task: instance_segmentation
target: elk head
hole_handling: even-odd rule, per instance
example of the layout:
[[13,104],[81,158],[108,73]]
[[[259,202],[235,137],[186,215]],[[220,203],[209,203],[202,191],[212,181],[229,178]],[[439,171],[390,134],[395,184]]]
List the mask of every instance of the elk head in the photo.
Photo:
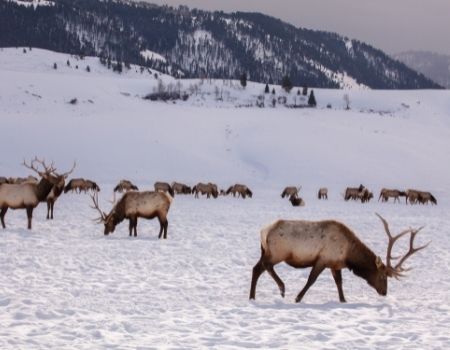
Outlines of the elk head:
[[96,191],[91,197],[94,205],[90,207],[99,212],[100,216],[99,218],[95,219],[95,222],[104,224],[104,235],[109,235],[109,234],[114,232],[117,222],[115,218],[115,214],[114,209],[108,214],[107,214],[100,209],[98,202],[98,194]]
[[[423,246],[419,247],[414,247],[414,240],[416,236],[423,228],[415,229],[407,229],[394,236],[390,232],[389,226],[386,220],[378,214],[376,214],[382,222],[386,233],[388,237],[388,243],[386,259],[386,264],[384,264],[381,258],[377,257],[375,262],[377,270],[375,274],[373,274],[369,277],[368,282],[372,287],[376,289],[379,294],[385,296],[387,293],[387,282],[388,278],[393,277],[397,279],[404,276],[404,272],[411,270],[403,267],[403,263],[411,256],[421,250],[427,247],[431,242],[430,242]],[[395,242],[400,238],[408,234],[410,235],[409,248],[408,252],[402,257],[392,257],[392,250]],[[399,260],[394,266],[392,262],[394,260]]]

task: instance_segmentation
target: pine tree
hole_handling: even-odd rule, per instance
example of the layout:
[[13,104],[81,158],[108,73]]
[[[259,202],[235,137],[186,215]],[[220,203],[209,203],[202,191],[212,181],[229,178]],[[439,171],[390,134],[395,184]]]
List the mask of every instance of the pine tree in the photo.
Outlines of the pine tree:
[[91,71],[89,64],[86,68],[86,71],[89,72]]
[[272,89],[272,94],[275,95],[276,93],[275,88]]
[[53,65],[53,67],[56,71],[57,67],[57,65],[56,61]]
[[289,93],[293,87],[293,85],[289,77],[287,75],[283,77],[281,85],[284,90]]
[[68,59],[66,63],[68,67],[69,65],[70,67],[70,61]]
[[270,91],[269,86],[270,85],[266,84],[265,91],[265,92],[267,95]]
[[240,76],[240,82],[242,87],[245,88],[247,85],[247,75],[248,74],[244,73]]
[[308,105],[312,107],[316,107],[317,104],[316,101],[315,97],[314,92],[312,89],[308,100]]
[[297,94],[299,97],[301,94],[300,89],[298,89]]

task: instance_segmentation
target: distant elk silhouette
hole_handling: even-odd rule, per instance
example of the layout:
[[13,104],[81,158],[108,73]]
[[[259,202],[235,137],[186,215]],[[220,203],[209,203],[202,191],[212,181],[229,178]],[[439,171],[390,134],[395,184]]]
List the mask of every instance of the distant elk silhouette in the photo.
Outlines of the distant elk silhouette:
[[[6,228],[4,219],[8,209],[25,209],[27,213],[28,223],[28,229],[32,229],[32,216],[34,208],[36,208],[40,202],[46,201],[54,186],[63,183],[65,178],[65,174],[59,175],[55,173],[56,169],[51,165],[49,166],[45,164],[45,161],[41,161],[36,158],[29,163],[29,166],[24,160],[23,165],[35,172],[41,177],[38,183],[33,183],[25,182],[21,184],[13,184],[5,183],[0,186],[0,217],[3,228]],[[41,164],[43,168],[42,172],[35,167],[35,163]]]
[[298,188],[294,186],[289,186],[285,188],[281,194],[282,199],[283,198],[287,197],[289,198],[293,196],[298,197],[298,193],[300,192],[301,188],[301,187]]
[[138,218],[152,219],[157,217],[160,224],[159,238],[167,239],[168,221],[167,216],[172,200],[171,196],[164,192],[143,192],[131,191],[124,194],[113,207],[108,215],[100,209],[98,202],[98,194],[91,195],[94,205],[92,208],[96,210],[101,214],[97,222],[104,224],[104,234],[108,235],[114,231],[116,226],[124,220],[129,219],[129,235],[132,236],[133,230],[135,238],[137,235],[137,224]]
[[328,189],[326,188],[320,188],[318,192],[318,198],[319,200],[324,199],[328,200]]
[[227,191],[224,193],[227,195],[232,194],[234,198],[237,194],[238,197],[242,197],[244,200],[247,196],[251,198],[252,198],[253,194],[251,190],[245,185],[240,184],[236,184],[234,185],[229,187]]
[[131,191],[137,191],[139,190],[137,186],[132,183],[131,181],[127,180],[121,180],[118,184],[114,189],[114,192],[118,192],[121,193]]
[[97,184],[97,183],[91,180],[80,178],[73,178],[75,179],[71,179],[64,189],[64,193],[66,193],[70,191],[73,192],[79,193],[83,192],[86,193],[89,191],[95,192],[99,192],[100,188]]
[[406,192],[395,189],[388,189],[385,188],[381,189],[378,201],[382,200],[382,202],[388,202],[390,197],[394,199],[394,203],[398,201],[400,204],[400,197],[406,197]]
[[176,182],[172,182],[171,186],[175,194],[185,194],[183,195],[191,194],[192,192],[192,188],[185,184]]
[[[255,299],[257,281],[263,272],[267,271],[278,285],[282,298],[285,294],[285,286],[283,282],[274,270],[274,265],[284,262],[295,268],[303,268],[312,267],[307,283],[294,300],[300,302],[308,290],[325,268],[330,268],[338,290],[340,302],[346,302],[342,287],[342,280],[341,269],[348,268],[357,276],[362,278],[381,295],[386,296],[389,277],[401,278],[407,269],[403,268],[403,264],[409,257],[428,246],[429,243],[418,248],[414,247],[414,240],[417,234],[423,228],[415,229],[408,229],[395,236],[391,235],[387,221],[377,214],[382,222],[389,239],[385,264],[346,226],[339,222],[331,220],[314,222],[306,221],[295,221],[279,220],[261,230],[261,258],[253,269],[249,299]],[[394,267],[393,263],[392,250],[396,240],[408,234],[410,235],[409,250],[398,262]]]
[[435,197],[429,192],[422,191],[410,189],[409,188],[406,192],[406,203],[415,204],[428,204],[429,202],[432,204],[437,205],[437,201]]
[[199,193],[202,195],[206,195],[208,199],[212,196],[213,198],[217,198],[219,194],[217,185],[212,183],[205,184],[203,183],[199,183],[193,187],[192,191],[194,194],[195,198],[199,198]]

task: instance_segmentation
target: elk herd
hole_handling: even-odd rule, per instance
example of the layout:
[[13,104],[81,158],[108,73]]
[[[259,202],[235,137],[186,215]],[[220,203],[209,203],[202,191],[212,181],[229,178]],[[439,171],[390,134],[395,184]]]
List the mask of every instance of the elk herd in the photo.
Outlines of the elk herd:
[[[324,269],[329,268],[336,284],[340,302],[345,302],[342,286],[342,269],[347,268],[357,276],[362,278],[381,295],[386,295],[388,277],[401,278],[406,270],[402,264],[411,256],[428,246],[414,247],[414,240],[420,229],[408,229],[395,236],[391,234],[387,221],[377,214],[389,239],[385,263],[377,256],[345,225],[333,220],[313,222],[300,220],[296,221],[279,220],[262,229],[260,237],[261,257],[253,269],[249,299],[255,299],[257,282],[262,273],[267,271],[279,288],[282,298],[285,293],[285,285],[273,268],[282,261],[295,268],[312,268],[306,284],[295,300],[299,303]],[[28,221],[28,230],[32,228],[33,210],[42,202],[47,202],[47,219],[53,219],[54,204],[62,193],[90,193],[94,209],[99,213],[98,223],[104,224],[104,235],[113,233],[117,225],[127,219],[129,223],[129,235],[137,237],[137,223],[139,218],[150,219],[157,218],[160,226],[159,238],[167,239],[168,223],[168,213],[175,195],[192,195],[196,197],[217,198],[221,196],[231,196],[244,199],[253,197],[253,192],[244,184],[234,184],[226,190],[220,189],[213,183],[198,183],[193,187],[177,182],[154,182],[154,191],[140,191],[138,187],[129,180],[122,180],[114,187],[114,197],[112,209],[107,213],[100,209],[98,195],[100,188],[94,181],[81,178],[73,178],[66,184],[67,177],[76,169],[76,162],[67,172],[59,172],[53,163],[49,164],[35,157],[30,163],[23,162],[22,165],[40,177],[12,178],[0,177],[0,221],[5,229],[5,215],[9,209],[26,209]],[[437,200],[431,193],[411,189],[404,191],[383,188],[380,192],[378,201],[387,202],[392,198],[394,202],[400,202],[400,197],[405,197],[405,204],[437,204]],[[364,185],[358,187],[348,187],[343,195],[345,201],[353,200],[367,203],[375,196]],[[302,187],[288,186],[281,193],[281,198],[288,198],[293,206],[304,206],[306,202],[298,195]],[[409,251],[401,258],[392,258],[392,250],[395,242],[405,235],[409,235]],[[317,193],[318,200],[328,200],[328,188],[320,188]],[[115,193],[124,193],[116,202]],[[391,262],[395,259],[399,259],[395,265]]]

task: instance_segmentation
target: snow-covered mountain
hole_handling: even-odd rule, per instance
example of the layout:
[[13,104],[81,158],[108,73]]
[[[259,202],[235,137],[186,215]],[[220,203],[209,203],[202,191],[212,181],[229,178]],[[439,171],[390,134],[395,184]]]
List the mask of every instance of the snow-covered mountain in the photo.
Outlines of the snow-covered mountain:
[[143,65],[177,76],[196,78],[202,77],[217,78],[237,78],[245,71],[252,80],[264,83],[279,83],[284,75],[289,76],[294,84],[302,86],[325,87],[346,87],[358,85],[381,89],[401,89],[438,88],[437,84],[367,44],[331,33],[298,28],[274,18],[257,13],[238,13],[209,12],[183,7],[176,8],[129,1],[69,0],[37,1],[18,1],[0,0],[0,46],[30,46],[77,54],[97,56]]
[[426,51],[409,51],[393,55],[394,58],[404,63],[408,66],[434,81],[443,87],[450,88],[450,56]]

